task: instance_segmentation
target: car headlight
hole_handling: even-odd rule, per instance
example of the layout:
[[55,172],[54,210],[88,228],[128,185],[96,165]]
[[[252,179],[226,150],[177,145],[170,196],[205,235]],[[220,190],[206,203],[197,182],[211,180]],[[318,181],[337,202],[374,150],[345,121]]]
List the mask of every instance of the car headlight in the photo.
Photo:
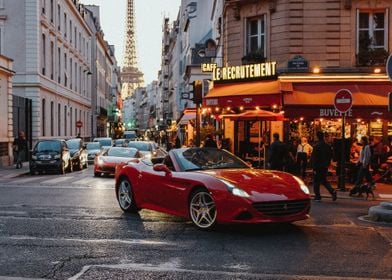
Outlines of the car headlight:
[[247,198],[251,197],[250,196],[247,192],[239,188],[230,182],[223,179],[219,179],[221,182],[225,184],[229,192],[236,196]]
[[98,164],[100,165],[104,164],[104,161],[100,156],[97,161]]
[[55,159],[60,159],[61,155],[60,157],[60,154],[57,154],[52,157]]
[[37,160],[37,156],[35,155],[33,155],[31,156],[32,160]]
[[309,189],[301,179],[295,176],[293,176],[295,179],[299,184],[300,188],[304,193],[309,195],[310,193]]

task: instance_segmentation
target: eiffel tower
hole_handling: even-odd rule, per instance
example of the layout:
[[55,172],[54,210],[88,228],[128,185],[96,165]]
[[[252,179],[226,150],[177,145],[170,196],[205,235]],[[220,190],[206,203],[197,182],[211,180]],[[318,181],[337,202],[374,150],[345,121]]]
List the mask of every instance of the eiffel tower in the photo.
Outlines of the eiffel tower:
[[132,95],[135,89],[144,85],[144,76],[142,72],[138,69],[136,51],[135,13],[134,12],[134,0],[128,0],[127,3],[126,26],[125,35],[125,40],[123,62],[123,66],[121,70],[121,78],[122,86],[121,95],[123,100]]

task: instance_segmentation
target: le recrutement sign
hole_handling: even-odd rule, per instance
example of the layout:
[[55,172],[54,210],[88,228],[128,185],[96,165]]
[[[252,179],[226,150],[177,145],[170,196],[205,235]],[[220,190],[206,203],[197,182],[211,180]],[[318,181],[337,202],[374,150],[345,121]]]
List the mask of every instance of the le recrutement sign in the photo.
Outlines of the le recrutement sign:
[[232,81],[262,79],[272,79],[276,78],[277,74],[276,69],[276,62],[266,62],[264,63],[248,64],[244,65],[219,67],[214,63],[206,63],[201,65],[202,72],[212,72],[212,81]]

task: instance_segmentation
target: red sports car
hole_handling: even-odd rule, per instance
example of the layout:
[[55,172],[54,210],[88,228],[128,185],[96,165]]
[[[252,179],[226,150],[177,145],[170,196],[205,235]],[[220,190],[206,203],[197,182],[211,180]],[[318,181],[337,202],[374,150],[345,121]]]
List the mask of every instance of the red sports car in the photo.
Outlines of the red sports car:
[[104,174],[109,175],[115,173],[116,164],[117,165],[121,163],[125,163],[130,160],[141,157],[141,156],[138,150],[134,148],[122,147],[111,147],[107,150],[104,150],[94,158],[94,176],[98,177]]
[[136,159],[125,164],[117,165],[115,179],[115,191],[121,209],[126,212],[135,212],[143,208],[154,210],[191,219],[198,228],[208,229],[219,223],[247,223],[292,222],[309,218],[310,200],[309,190],[301,179],[284,172],[256,169],[251,168],[243,161],[227,151],[213,148],[182,148],[170,150],[169,154],[158,164],[158,159],[151,158]]

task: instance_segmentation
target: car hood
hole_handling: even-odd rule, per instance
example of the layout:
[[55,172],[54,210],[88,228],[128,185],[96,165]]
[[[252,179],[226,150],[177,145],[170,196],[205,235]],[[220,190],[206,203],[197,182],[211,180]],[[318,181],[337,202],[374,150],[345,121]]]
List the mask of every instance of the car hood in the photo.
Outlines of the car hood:
[[100,157],[105,161],[103,162],[110,163],[125,163],[135,158],[122,157],[108,156],[102,156],[104,157]]
[[308,198],[309,196],[304,193],[300,188],[298,183],[291,174],[283,172],[257,169],[223,169],[219,170],[215,170],[201,171],[202,173],[206,173],[219,179],[223,179],[242,189],[255,198],[267,199],[267,195],[269,200],[274,200],[302,198]]
[[98,149],[96,150],[88,150],[88,155],[94,155],[100,152],[102,150]]

